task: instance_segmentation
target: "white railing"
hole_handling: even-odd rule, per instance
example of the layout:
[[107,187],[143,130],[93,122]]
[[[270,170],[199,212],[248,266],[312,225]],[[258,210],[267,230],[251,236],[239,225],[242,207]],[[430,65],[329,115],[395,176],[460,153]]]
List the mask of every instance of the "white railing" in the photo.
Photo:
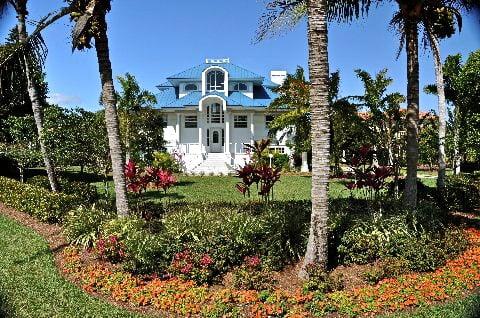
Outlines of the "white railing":
[[177,144],[179,145],[171,144],[165,146],[167,150],[169,153],[173,153],[175,151],[179,152],[183,154],[199,154],[201,153],[199,144],[197,143],[185,143],[181,144]]
[[[231,145],[233,145],[235,154],[247,154],[249,153],[249,149],[246,147],[245,147],[244,143],[231,143]],[[277,145],[273,145],[268,147],[268,149],[273,153],[287,153],[287,146]]]

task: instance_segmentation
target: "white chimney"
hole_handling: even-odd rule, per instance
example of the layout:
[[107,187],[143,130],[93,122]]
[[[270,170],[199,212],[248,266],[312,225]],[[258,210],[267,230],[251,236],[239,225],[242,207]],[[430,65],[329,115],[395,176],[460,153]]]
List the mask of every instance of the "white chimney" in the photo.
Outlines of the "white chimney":
[[285,80],[287,76],[287,71],[271,71],[270,78],[273,83],[280,85],[282,85]]

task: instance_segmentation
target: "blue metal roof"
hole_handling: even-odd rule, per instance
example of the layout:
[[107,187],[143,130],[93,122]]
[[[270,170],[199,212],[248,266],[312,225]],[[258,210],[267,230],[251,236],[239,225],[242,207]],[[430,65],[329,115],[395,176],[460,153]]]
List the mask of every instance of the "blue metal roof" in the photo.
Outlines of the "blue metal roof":
[[[163,83],[157,86],[161,93],[156,95],[157,99],[157,108],[183,108],[187,106],[197,106],[202,98],[208,96],[218,96],[225,100],[228,106],[259,107],[268,107],[277,94],[272,91],[272,88],[279,86],[270,80],[250,71],[231,63],[203,63],[167,78],[168,82]],[[240,92],[229,92],[227,97],[224,93],[214,92],[207,93],[204,97],[199,91],[192,92],[179,99],[178,85],[181,80],[201,80],[202,74],[206,69],[213,66],[219,66],[227,71],[230,80],[241,80],[254,82],[253,99]]]
[[203,97],[200,91],[191,92],[181,98],[176,99],[175,89],[173,88],[167,89],[156,95],[157,99],[157,108],[182,108],[190,106],[197,106],[202,98],[210,96],[218,96],[225,100],[228,106],[257,107],[268,107],[270,104],[278,95],[268,88],[262,87],[257,87],[254,91],[254,97],[253,99],[239,92],[230,92],[228,97],[225,94],[217,92],[212,92],[208,93]]
[[218,66],[226,70],[229,74],[229,78],[236,80],[252,80],[263,81],[264,77],[231,63],[222,63],[216,64],[204,63],[197,66],[191,68],[184,71],[168,77],[167,80],[182,79],[191,79],[200,80],[203,72],[206,69],[213,66]]

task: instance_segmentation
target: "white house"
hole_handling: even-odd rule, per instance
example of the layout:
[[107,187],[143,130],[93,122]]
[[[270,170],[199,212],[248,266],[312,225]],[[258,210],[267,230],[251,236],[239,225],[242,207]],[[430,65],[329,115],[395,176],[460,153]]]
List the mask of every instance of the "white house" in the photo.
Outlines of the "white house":
[[[204,63],[169,77],[165,83],[157,86],[160,92],[157,96],[158,102],[156,106],[164,115],[165,128],[164,135],[168,152],[181,154],[185,165],[186,172],[195,173],[230,173],[235,168],[244,164],[250,158],[243,144],[268,137],[268,124],[273,118],[266,109],[278,95],[271,90],[282,83],[286,77],[286,71],[272,71],[269,79],[261,76],[231,63],[228,59],[207,59]],[[272,141],[271,150],[290,155],[291,151],[286,145],[286,138],[280,138]]]

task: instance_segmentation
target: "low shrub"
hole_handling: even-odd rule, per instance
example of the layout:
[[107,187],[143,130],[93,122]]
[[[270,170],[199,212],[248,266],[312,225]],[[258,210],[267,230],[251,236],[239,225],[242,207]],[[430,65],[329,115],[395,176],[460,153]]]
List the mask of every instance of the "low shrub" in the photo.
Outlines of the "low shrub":
[[244,263],[240,266],[233,270],[232,275],[232,286],[237,289],[244,290],[273,290],[275,280],[274,280],[272,272],[263,264],[259,256],[248,256],[244,258]]
[[214,262],[210,255],[206,254],[201,254],[193,253],[188,249],[181,252],[176,253],[169,267],[168,272],[172,276],[181,278],[185,280],[193,280],[198,284],[202,284],[211,283],[214,276],[214,271],[212,270],[212,266]]
[[81,245],[85,247],[91,247],[98,238],[103,224],[108,221],[116,217],[115,213],[96,208],[95,206],[89,207],[81,206],[69,212],[64,223],[64,233],[68,241],[74,244]]
[[68,195],[61,193],[54,193],[42,188],[28,184],[24,184],[15,180],[2,177],[0,177],[0,201],[9,206],[16,209],[29,214],[45,222],[56,223],[62,221],[67,213],[77,205],[77,198],[74,196]]
[[183,169],[181,169],[181,164],[176,160],[174,156],[167,152],[154,152],[153,157],[154,157],[152,165],[153,167],[158,168],[162,170],[173,172],[179,172]]
[[[98,194],[95,186],[91,185],[87,182],[79,181],[72,181],[65,178],[59,178],[58,181],[59,181],[60,191],[65,194],[72,195],[77,197],[80,204],[92,204],[98,200]],[[50,190],[50,184],[47,176],[38,175],[28,179],[26,182],[29,184],[46,189],[46,190]]]
[[324,268],[324,267],[318,264],[309,264],[305,269],[308,276],[308,279],[304,282],[303,287],[303,293],[313,292],[317,292],[323,294],[329,292],[342,290],[344,287],[343,275],[339,274],[335,275],[332,273],[328,273]]
[[99,238],[95,243],[95,250],[98,256],[102,259],[110,261],[112,263],[117,263],[122,261],[126,258],[126,253],[125,244],[119,240],[117,236],[111,235],[105,238]]
[[450,176],[447,176],[445,186],[444,200],[446,208],[450,211],[460,211],[471,212],[480,206],[480,184],[470,177],[466,175],[454,175]]
[[407,216],[400,216],[388,217],[371,223],[361,222],[345,232],[341,239],[338,251],[341,261],[347,264],[351,263],[364,264],[380,259],[390,257],[400,258],[406,261],[410,270],[417,271],[431,271],[444,264],[449,259],[466,249],[467,241],[461,230],[454,228],[445,228],[439,224],[429,229],[414,221],[409,221]]

